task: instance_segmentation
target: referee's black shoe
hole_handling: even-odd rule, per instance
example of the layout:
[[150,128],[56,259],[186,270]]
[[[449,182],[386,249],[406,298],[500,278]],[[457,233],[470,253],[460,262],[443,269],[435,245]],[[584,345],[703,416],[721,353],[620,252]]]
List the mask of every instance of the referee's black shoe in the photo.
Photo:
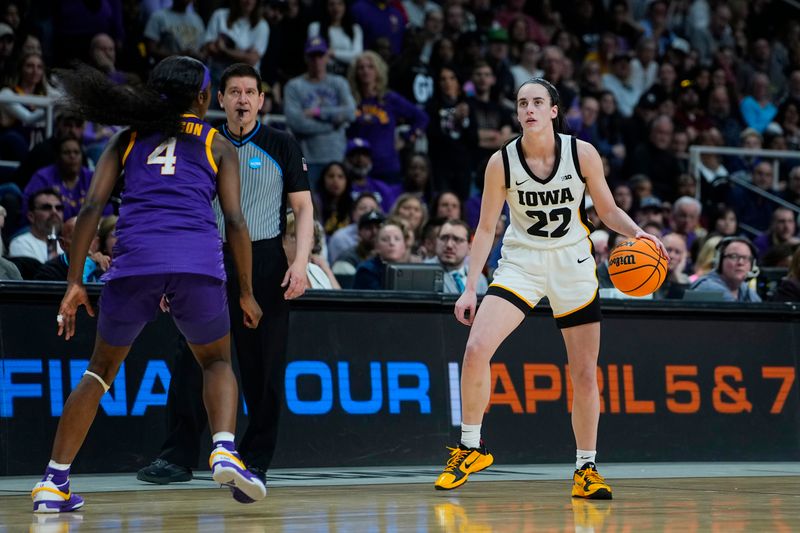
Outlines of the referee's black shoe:
[[175,482],[186,482],[192,480],[193,476],[191,469],[171,463],[161,458],[157,458],[149,465],[141,469],[137,473],[137,479],[143,481],[156,484],[167,484]]

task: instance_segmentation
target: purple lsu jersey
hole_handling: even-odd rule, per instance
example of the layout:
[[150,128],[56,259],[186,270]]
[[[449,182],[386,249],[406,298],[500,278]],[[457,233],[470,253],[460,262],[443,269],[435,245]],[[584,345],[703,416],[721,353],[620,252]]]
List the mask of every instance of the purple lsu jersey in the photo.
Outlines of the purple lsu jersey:
[[216,130],[194,115],[184,115],[181,134],[175,138],[165,138],[161,135],[154,134],[141,138],[133,131],[123,156],[124,186],[116,234],[118,239],[114,247],[112,265],[102,279],[109,280],[131,276],[176,273],[186,273],[206,275],[225,280],[221,241],[211,203],[216,195],[217,166],[213,158],[211,147]]

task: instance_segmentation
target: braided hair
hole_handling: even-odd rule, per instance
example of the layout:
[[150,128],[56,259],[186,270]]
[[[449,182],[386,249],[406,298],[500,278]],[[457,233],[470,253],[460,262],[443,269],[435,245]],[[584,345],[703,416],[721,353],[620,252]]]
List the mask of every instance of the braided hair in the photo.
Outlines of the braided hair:
[[211,84],[208,70],[201,61],[185,56],[171,56],[161,61],[153,70],[145,87],[139,87],[113,83],[104,73],[81,63],[71,70],[56,70],[56,79],[67,95],[68,107],[78,116],[86,120],[102,124],[127,126],[143,135],[159,132],[168,137],[176,136],[180,131],[181,118],[191,107],[198,93],[207,90]]

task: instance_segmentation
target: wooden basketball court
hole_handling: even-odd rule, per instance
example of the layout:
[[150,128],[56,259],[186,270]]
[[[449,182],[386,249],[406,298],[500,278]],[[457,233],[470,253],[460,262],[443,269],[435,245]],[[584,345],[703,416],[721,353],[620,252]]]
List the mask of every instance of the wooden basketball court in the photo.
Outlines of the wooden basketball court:
[[435,491],[432,482],[439,470],[432,467],[369,469],[278,470],[270,475],[267,500],[251,505],[241,505],[231,500],[226,489],[215,488],[206,471],[191,482],[159,487],[135,481],[135,475],[73,476],[73,488],[87,500],[83,511],[61,515],[33,515],[28,491],[36,480],[28,477],[0,478],[0,532],[24,531],[39,532],[129,531],[200,532],[423,532],[660,531],[687,532],[702,531],[797,531],[800,523],[800,465],[793,463],[664,464],[601,465],[601,470],[614,488],[614,501],[587,501],[570,499],[569,465],[498,465],[473,477],[466,485],[453,491]]

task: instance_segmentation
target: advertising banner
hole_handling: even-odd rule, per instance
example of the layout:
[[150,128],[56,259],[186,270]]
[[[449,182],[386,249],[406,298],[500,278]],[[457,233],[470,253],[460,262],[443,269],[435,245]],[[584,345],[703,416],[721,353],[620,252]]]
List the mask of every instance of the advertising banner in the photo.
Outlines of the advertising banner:
[[[798,378],[798,313],[716,311],[703,307],[686,307],[668,312],[654,304],[651,308],[606,308],[597,376],[601,411],[598,449],[604,461],[695,461],[800,460],[800,407]],[[460,371],[469,328],[458,324],[452,316],[452,302],[403,300],[395,295],[392,299],[306,298],[293,304],[280,436],[273,467],[359,466],[441,464],[461,433]],[[5,296],[0,287],[0,475],[38,474],[48,459],[54,433],[67,396],[83,375],[94,344],[95,322],[81,311],[76,337],[68,342],[56,336],[55,316],[60,293]],[[563,339],[547,309],[536,310],[502,345],[491,363],[489,404],[482,432],[498,463],[570,462],[575,448],[570,419],[574,393]],[[138,469],[156,457],[166,430],[166,400],[179,336],[168,315],[162,315],[139,337],[112,387],[102,399],[96,420],[76,461],[76,472],[124,472]],[[238,428],[240,435],[248,419],[242,413]]]

